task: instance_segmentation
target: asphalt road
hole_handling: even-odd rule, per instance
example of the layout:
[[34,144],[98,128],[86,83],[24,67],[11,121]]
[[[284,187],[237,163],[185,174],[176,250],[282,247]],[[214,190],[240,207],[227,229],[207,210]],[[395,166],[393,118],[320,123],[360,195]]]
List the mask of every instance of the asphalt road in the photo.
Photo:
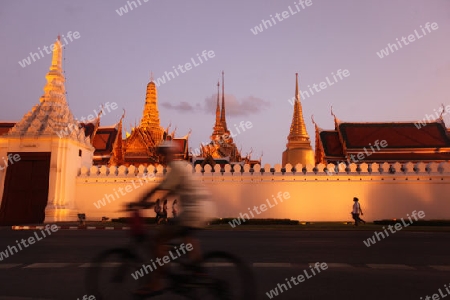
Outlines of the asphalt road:
[[[372,236],[372,231],[345,231],[207,231],[199,233],[204,251],[215,250],[223,250],[234,253],[242,258],[251,266],[258,284],[258,299],[270,299],[267,294],[273,289],[286,282],[285,278],[297,277],[307,271],[310,277],[300,283],[292,284],[277,296],[271,296],[278,299],[418,299],[438,293],[448,296],[444,285],[450,285],[450,233],[442,232],[398,232],[368,247],[362,242]],[[31,299],[81,299],[86,293],[84,281],[87,268],[85,264],[91,261],[94,255],[104,249],[127,243],[127,231],[114,231],[102,230],[84,231],[59,230],[10,256],[0,261],[0,299],[20,300]],[[13,231],[4,228],[0,230],[0,253],[6,251],[8,246],[17,246],[16,240],[25,239],[36,235],[33,230]],[[309,265],[316,262],[326,263],[328,268],[312,276]],[[153,299],[176,299],[168,296]]]

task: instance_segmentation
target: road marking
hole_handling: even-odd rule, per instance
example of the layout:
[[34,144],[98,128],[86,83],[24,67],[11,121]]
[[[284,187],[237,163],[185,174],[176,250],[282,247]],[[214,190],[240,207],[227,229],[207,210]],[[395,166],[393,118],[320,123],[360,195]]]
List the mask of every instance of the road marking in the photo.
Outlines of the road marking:
[[292,264],[290,263],[252,263],[253,267],[273,268],[288,268],[292,267]]
[[368,267],[375,269],[389,269],[406,270],[415,270],[415,268],[413,267],[402,264],[367,264]]
[[209,263],[205,263],[204,266],[209,267],[232,267],[236,265],[232,263],[220,262],[207,262]]
[[[119,266],[122,264],[119,262],[107,262],[105,263],[101,263],[102,267],[114,267]],[[78,266],[78,267],[85,268],[91,267],[95,267],[97,265],[94,263],[85,263],[83,264]]]
[[353,266],[349,264],[345,263],[326,263],[329,268],[353,268]]
[[68,263],[35,263],[24,267],[22,268],[59,268],[66,267],[72,264]]
[[442,271],[450,271],[450,266],[448,265],[431,265],[430,267],[437,270]]
[[[23,263],[14,263],[8,264],[2,263],[0,266],[0,270],[12,269],[17,267],[22,268],[31,268],[35,269],[40,268],[56,268],[73,267],[84,268],[95,267],[95,263],[33,263],[29,264]],[[251,264],[252,267],[257,268],[298,268],[315,266],[316,262],[307,264],[306,263],[264,262],[256,262]],[[410,270],[416,270],[415,267],[403,264],[366,264],[365,266],[373,269]],[[354,265],[346,263],[327,263],[327,266],[334,269],[339,268],[357,268],[362,265]],[[236,266],[232,263],[228,262],[208,262],[204,265],[207,267],[231,267]],[[440,271],[450,271],[450,265],[428,265],[427,267]],[[120,262],[105,262],[100,265],[107,268],[110,267],[116,267],[122,264]]]
[[5,296],[0,296],[0,300],[52,300],[50,299],[38,298],[32,297],[34,298],[17,297]]
[[7,269],[12,268],[23,265],[21,264],[0,264],[0,269]]

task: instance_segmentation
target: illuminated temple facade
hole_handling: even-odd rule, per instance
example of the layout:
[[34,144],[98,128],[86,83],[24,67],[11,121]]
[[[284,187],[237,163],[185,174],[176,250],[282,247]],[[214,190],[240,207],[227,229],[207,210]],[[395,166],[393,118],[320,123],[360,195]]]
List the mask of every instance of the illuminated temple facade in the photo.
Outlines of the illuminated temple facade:
[[[263,218],[287,218],[306,221],[349,221],[349,203],[356,194],[367,209],[367,220],[399,218],[414,210],[424,210],[428,219],[450,219],[450,203],[443,195],[450,193],[450,134],[441,116],[437,120],[423,124],[408,122],[360,123],[340,121],[333,113],[336,127],[332,130],[323,130],[315,123],[315,153],[312,149],[303,117],[297,78],[293,116],[286,147],[282,157],[282,164],[261,166],[261,160],[251,160],[249,156],[242,156],[238,150],[226,122],[224,86],[222,76],[222,98],[218,91],[215,120],[209,144],[202,145],[199,155],[190,154],[188,150],[189,133],[182,137],[175,137],[175,131],[160,126],[156,85],[152,80],[148,82],[142,120],[123,138],[123,115],[116,125],[108,127],[100,126],[101,112],[91,123],[79,123],[72,114],[66,100],[64,73],[62,67],[62,47],[59,38],[55,43],[51,65],[46,77],[44,92],[37,103],[17,122],[0,122],[0,225],[14,225],[77,220],[77,214],[83,214],[91,221],[127,216],[120,212],[124,203],[135,201],[145,188],[154,188],[164,177],[165,170],[154,148],[164,140],[174,140],[179,146],[178,159],[194,162],[187,166],[194,177],[202,181],[211,192],[217,205],[217,214],[210,217],[235,218],[251,207],[264,203],[268,197],[288,192],[291,198],[264,213]],[[336,170],[334,165],[345,162],[345,168]],[[321,199],[321,209],[317,209],[317,199]],[[239,173],[233,166],[242,166]]]
[[[133,165],[137,167],[140,165],[157,165],[161,163],[162,159],[156,152],[156,148],[163,140],[170,140],[177,144],[179,150],[176,154],[176,158],[182,160],[188,160],[188,143],[189,133],[182,137],[175,137],[176,130],[170,131],[170,125],[165,129],[160,125],[160,121],[158,107],[158,101],[156,83],[151,79],[147,86],[146,97],[142,118],[140,124],[131,129],[131,133],[127,134],[123,139],[123,115],[117,125],[109,127],[100,127],[92,132],[90,136],[95,149],[93,161],[95,165],[101,165],[116,166],[123,165],[128,166]],[[83,124],[87,131],[89,127],[96,127],[96,124]],[[91,133],[90,130],[87,134]]]

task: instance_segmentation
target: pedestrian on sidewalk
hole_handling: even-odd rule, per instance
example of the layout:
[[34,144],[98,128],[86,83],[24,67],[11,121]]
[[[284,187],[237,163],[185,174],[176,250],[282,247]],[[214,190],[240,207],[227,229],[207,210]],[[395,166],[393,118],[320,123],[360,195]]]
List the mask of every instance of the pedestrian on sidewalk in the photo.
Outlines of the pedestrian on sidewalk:
[[361,206],[357,197],[354,197],[353,199],[354,203],[353,205],[353,209],[351,213],[354,220],[355,221],[354,226],[358,226],[359,222],[366,223],[363,219],[360,218],[360,215],[363,215],[363,212]]

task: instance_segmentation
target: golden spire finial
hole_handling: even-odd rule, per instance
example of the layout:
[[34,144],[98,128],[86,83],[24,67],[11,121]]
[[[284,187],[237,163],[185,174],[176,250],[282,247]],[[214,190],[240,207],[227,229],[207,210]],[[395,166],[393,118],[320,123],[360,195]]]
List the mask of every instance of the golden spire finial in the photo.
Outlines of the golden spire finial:
[[445,110],[445,107],[443,103],[441,103],[442,109],[441,113],[440,111],[439,119],[443,120],[443,114]]
[[337,130],[339,125],[340,121],[334,113],[333,110],[333,106],[331,106],[331,114],[334,118],[335,126],[335,130]]
[[300,96],[298,86],[298,73],[296,73],[296,89],[295,94],[296,100],[294,103],[294,108],[293,117],[291,125],[290,132],[288,138],[288,143],[298,141],[309,141],[309,137],[307,133],[305,124],[303,116],[301,103],[300,100]]
[[153,73],[151,70],[150,78],[150,82],[153,82],[154,80]]
[[222,103],[221,114],[221,118],[220,118],[222,126],[225,132],[228,132],[226,121],[225,106],[224,86],[224,71],[222,71]]

